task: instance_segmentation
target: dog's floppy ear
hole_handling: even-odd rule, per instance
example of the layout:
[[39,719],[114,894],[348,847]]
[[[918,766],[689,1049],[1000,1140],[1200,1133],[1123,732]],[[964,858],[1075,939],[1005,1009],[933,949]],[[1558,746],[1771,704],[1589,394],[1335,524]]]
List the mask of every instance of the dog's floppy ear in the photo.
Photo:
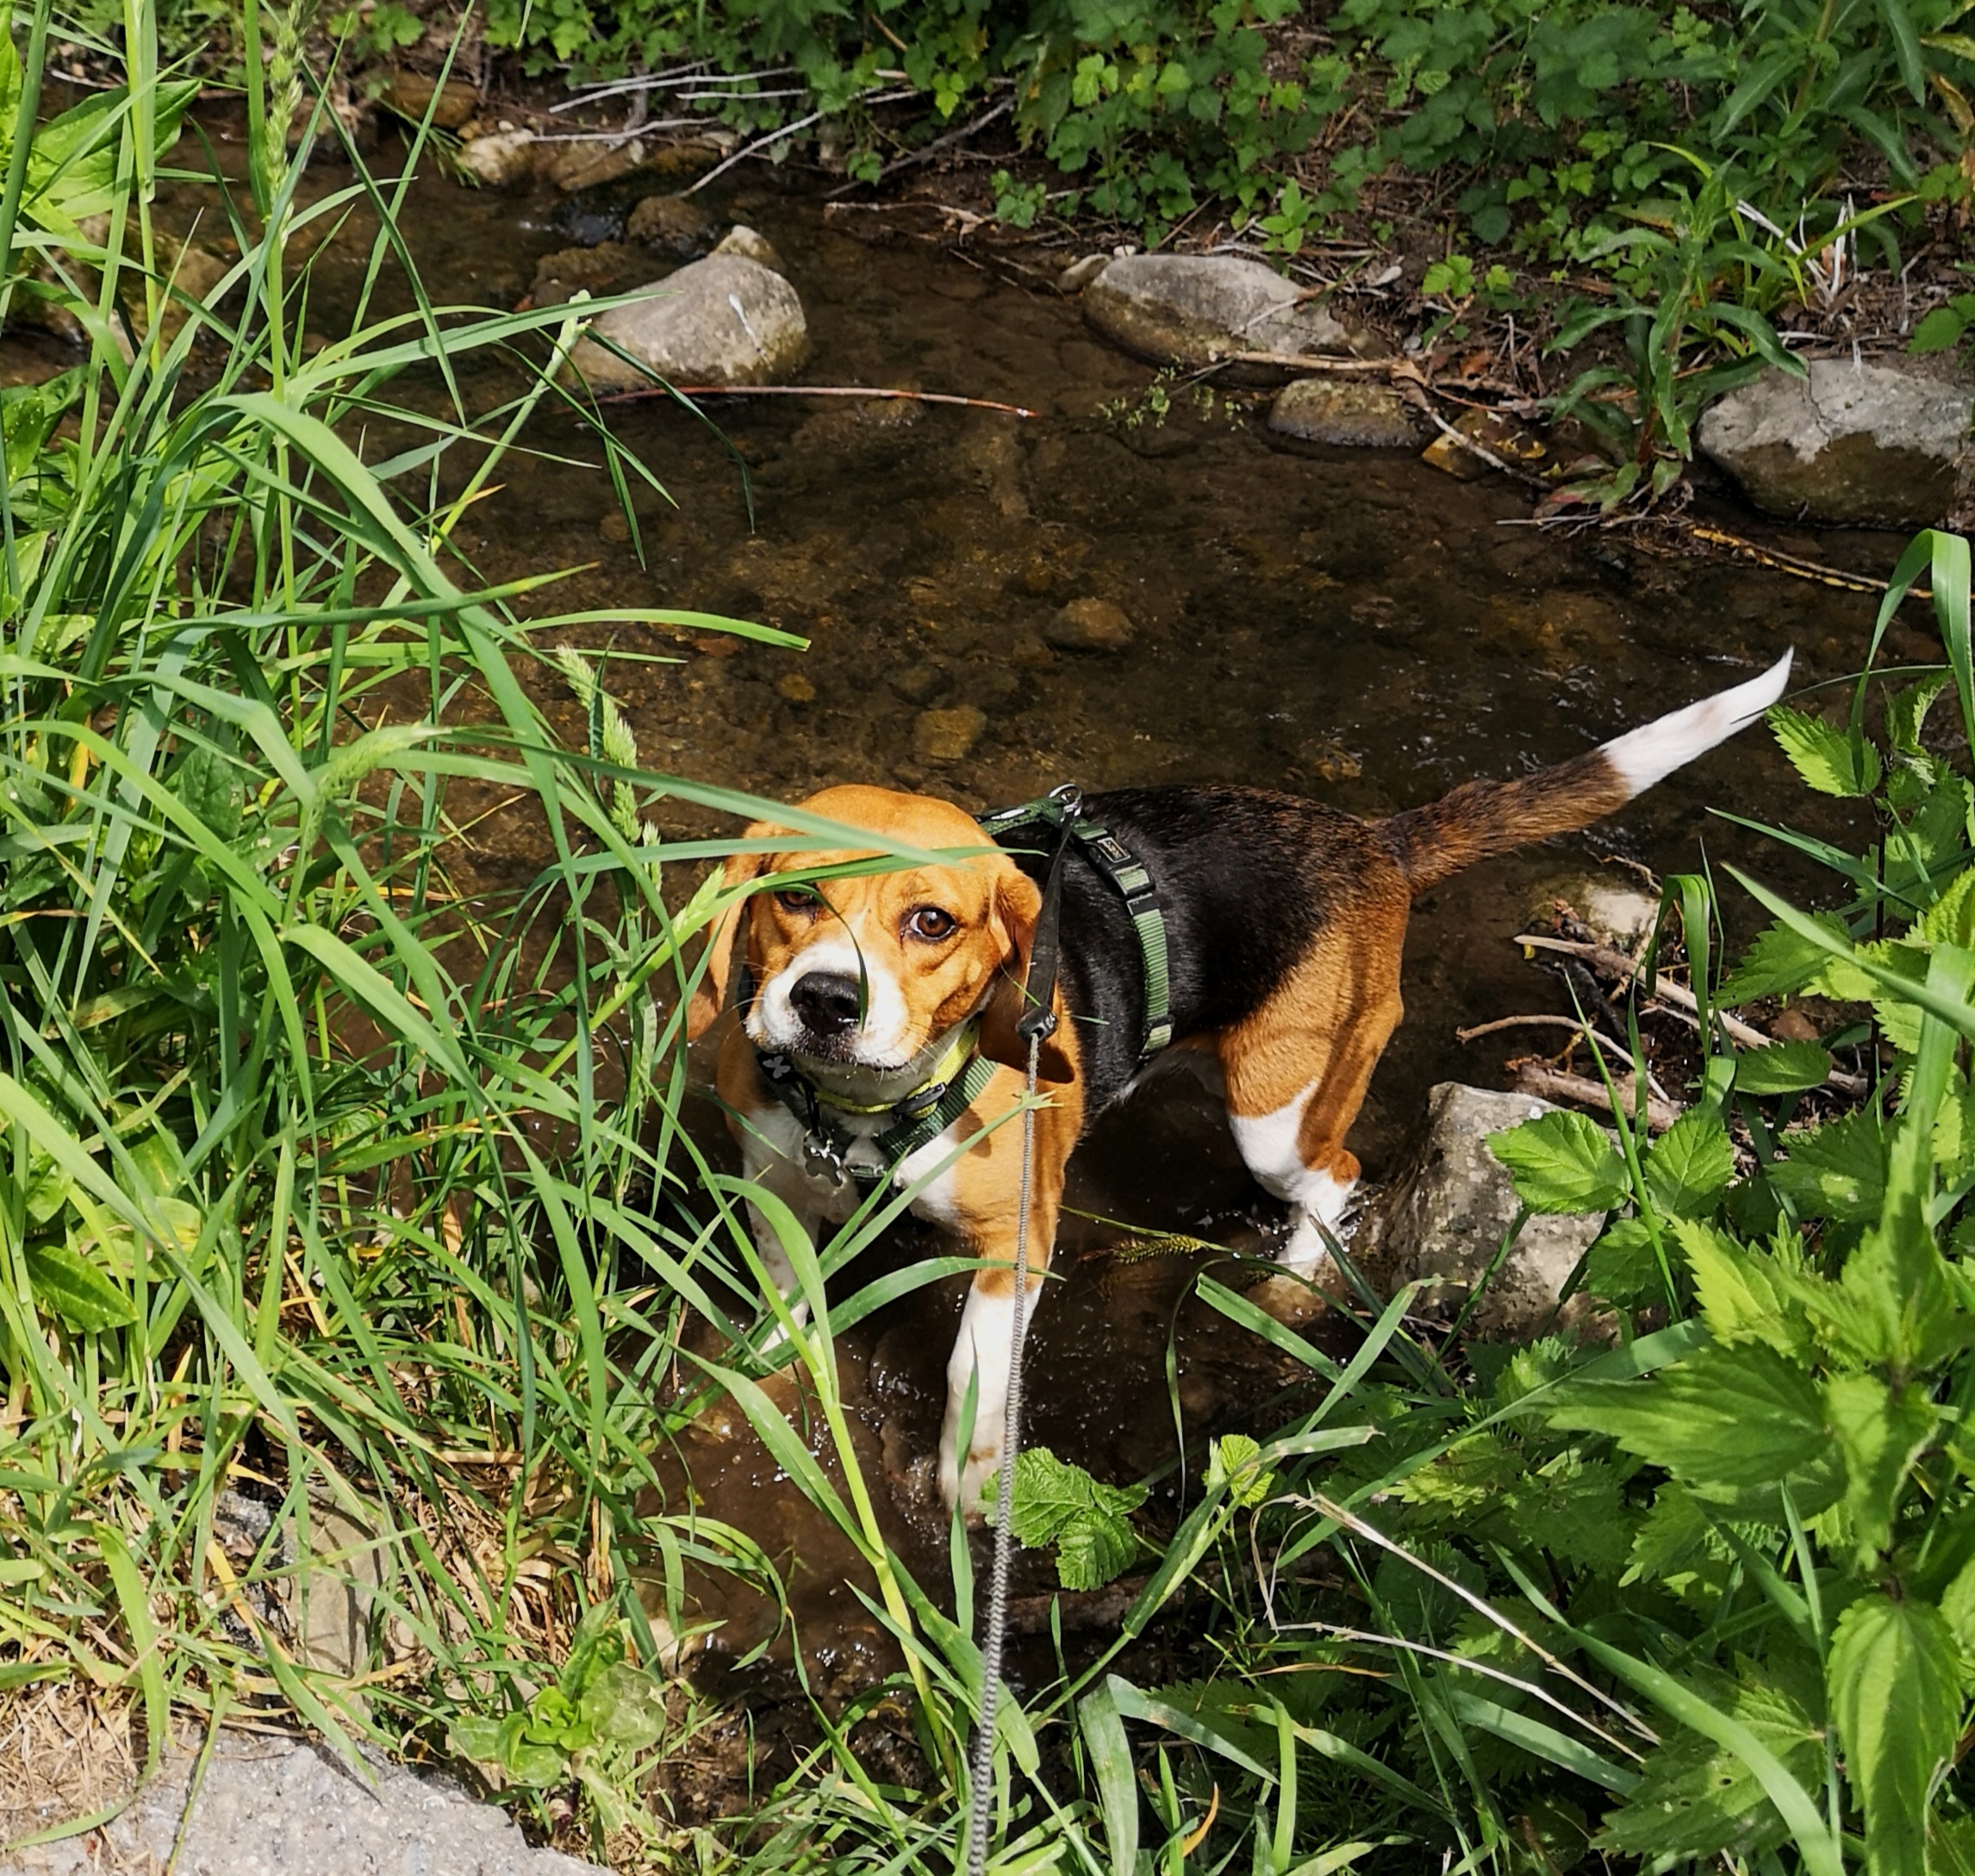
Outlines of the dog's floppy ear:
[[[712,929],[707,947],[703,972],[687,1007],[686,1033],[688,1040],[697,1039],[713,1023],[726,1006],[736,950],[741,940],[741,924],[751,901],[751,895],[737,899],[723,911]],[[722,865],[722,886],[729,891],[743,886],[763,874],[772,856],[759,852],[732,854]],[[744,837],[751,840],[768,837],[779,831],[764,822],[749,826]]]
[[[988,914],[988,927],[1002,950],[994,988],[983,1008],[979,1048],[983,1056],[1026,1073],[1029,1048],[1015,1027],[1027,1005],[1025,980],[1042,897],[1041,890],[1010,860],[1000,866]],[[1064,1085],[1075,1078],[1075,1067],[1061,1027],[1056,1035],[1044,1040],[1038,1052],[1037,1072],[1039,1081]]]

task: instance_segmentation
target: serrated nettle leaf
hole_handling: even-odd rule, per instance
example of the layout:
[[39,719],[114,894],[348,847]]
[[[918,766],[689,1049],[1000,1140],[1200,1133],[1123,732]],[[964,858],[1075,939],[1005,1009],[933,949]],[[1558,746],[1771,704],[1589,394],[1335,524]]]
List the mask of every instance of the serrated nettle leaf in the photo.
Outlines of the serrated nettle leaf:
[[[1653,1859],[1753,1859],[1786,1842],[1790,1831],[1754,1775],[1736,1754],[1687,1729],[1678,1727],[1646,1758],[1640,1782],[1604,1820],[1599,1844],[1630,1855]],[[1816,1790],[1823,1775],[1822,1698],[1815,1662],[1784,1655],[1762,1665],[1739,1660],[1735,1677],[1704,1670],[1688,1682],[1692,1692],[1736,1718],[1807,1788]]]
[[1648,1200],[1664,1214],[1678,1217],[1701,1217],[1712,1211],[1734,1173],[1733,1149],[1726,1128],[1716,1115],[1696,1110],[1684,1115],[1653,1144],[1644,1161],[1643,1177]]
[[1933,904],[1926,908],[1909,935],[1926,944],[1952,943],[1967,950],[1975,950],[1975,866],[1962,867]]
[[1951,681],[1951,673],[1944,670],[1928,676],[1909,688],[1887,694],[1884,705],[1888,746],[1903,755],[1920,759],[1927,757],[1919,739],[1928,714]]
[[[1830,954],[1779,920],[1756,938],[1733,973],[1720,986],[1716,1000],[1731,1008],[1763,997],[1792,994],[1807,988],[1826,968]],[[1818,914],[1814,921],[1840,944],[1849,944],[1851,936],[1841,920],[1827,914]]]
[[1965,1680],[1975,1673],[1975,1555],[1972,1555],[1951,1579],[1941,1598],[1940,1605],[1960,1651]]
[[1807,785],[1818,792],[1846,798],[1869,795],[1878,782],[1882,769],[1877,748],[1868,740],[1863,739],[1855,748],[1848,732],[1785,705],[1771,708],[1767,718],[1779,743]]
[[1710,1344],[1648,1381],[1567,1383],[1548,1413],[1553,1426],[1608,1435],[1623,1449],[1661,1467],[1705,1501],[1752,1516],[1779,1518],[1782,1486],[1786,1481],[1804,1516],[1836,1500],[1843,1488],[1817,1390],[1808,1374],[1764,1344],[1753,1343],[1733,1347]]
[[1916,807],[1898,819],[1885,836],[1884,855],[1878,869],[1886,890],[1909,903],[1928,904],[1935,899],[1967,846],[1969,784],[1951,772],[1941,775]]
[[1586,1116],[1569,1110],[1555,1110],[1489,1137],[1489,1150],[1510,1173],[1518,1199],[1534,1212],[1558,1214],[1610,1211],[1630,1196],[1625,1164],[1607,1135]]
[[1915,1599],[1899,1601],[1874,1591],[1849,1604],[1839,1618],[1826,1661],[1829,1702],[1844,1752],[1848,1782],[1865,1814],[1867,1867],[1873,1876],[1924,1876],[1928,1796],[1936,1772],[1951,1757],[1959,1737],[1961,1707],[1959,1655],[1953,1634],[1940,1608]]
[[1920,1390],[1910,1384],[1897,1392],[1873,1374],[1831,1375],[1823,1384],[1825,1411],[1846,1460],[1846,1503],[1861,1551],[1867,1557],[1889,1543],[1905,1480],[1929,1443],[1938,1423],[1938,1411]]
[[[1139,1543],[1127,1519],[1146,1497],[1145,1486],[1118,1487],[1100,1483],[1080,1468],[1062,1462],[1047,1448],[1032,1446],[1018,1455],[1012,1497],[1011,1525],[1016,1539],[1026,1548],[1056,1547],[1058,1577],[1066,1589],[1094,1589],[1114,1579],[1136,1555]],[[983,1488],[984,1501],[993,1504],[999,1486],[992,1478]]]
[[1765,1168],[1765,1177],[1796,1206],[1799,1216],[1825,1218],[1842,1222],[1877,1219],[1885,1195],[1886,1172],[1885,1145],[1878,1115],[1861,1109],[1808,1132],[1787,1134],[1782,1142],[1788,1157]]
[[1673,1224],[1673,1232],[1694,1282],[1697,1303],[1712,1336],[1723,1346],[1754,1341],[1798,1363],[1807,1363],[1812,1351],[1812,1334],[1801,1306],[1793,1300],[1774,1257],[1745,1250],[1725,1234],[1696,1221],[1680,1220]]
[[1634,1308],[1666,1301],[1666,1281],[1648,1227],[1642,1219],[1635,1217],[1615,1219],[1589,1248],[1582,1286],[1587,1293],[1619,1308]]
[[1935,1114],[1931,1144],[1932,1156],[1936,1166],[1949,1183],[1958,1183],[1975,1164],[1975,1095],[1958,1068]]
[[1223,1489],[1235,1505],[1249,1510],[1266,1501],[1274,1486],[1274,1473],[1260,1464],[1261,1445],[1248,1435],[1230,1434],[1212,1442],[1206,1484],[1209,1489]]
[[1831,1054],[1815,1040],[1775,1044],[1739,1053],[1735,1063],[1735,1086],[1738,1092],[1759,1097],[1793,1094],[1822,1086],[1833,1066]]

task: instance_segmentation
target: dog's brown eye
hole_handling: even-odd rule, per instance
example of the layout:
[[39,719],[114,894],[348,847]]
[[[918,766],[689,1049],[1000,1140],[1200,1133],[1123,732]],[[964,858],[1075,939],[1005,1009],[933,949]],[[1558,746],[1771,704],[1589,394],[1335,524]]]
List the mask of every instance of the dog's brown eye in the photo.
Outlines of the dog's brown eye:
[[950,936],[957,927],[958,921],[944,909],[930,906],[916,908],[907,915],[906,929],[911,936],[930,941],[938,941]]
[[820,896],[811,888],[798,888],[776,892],[774,895],[776,905],[785,911],[798,913],[813,913],[821,905]]

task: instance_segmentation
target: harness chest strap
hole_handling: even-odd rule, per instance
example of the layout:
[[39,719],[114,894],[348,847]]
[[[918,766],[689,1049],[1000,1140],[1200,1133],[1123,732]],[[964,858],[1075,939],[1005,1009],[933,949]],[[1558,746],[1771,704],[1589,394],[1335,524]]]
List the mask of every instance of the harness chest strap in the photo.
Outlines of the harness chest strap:
[[1081,813],[1081,791],[1067,788],[1042,799],[981,817],[981,826],[997,839],[1029,826],[1041,826],[1066,832],[1120,896],[1135,927],[1140,947],[1145,1011],[1139,1058],[1141,1068],[1171,1042],[1173,1037],[1168,944],[1160,893],[1147,868],[1107,828]]

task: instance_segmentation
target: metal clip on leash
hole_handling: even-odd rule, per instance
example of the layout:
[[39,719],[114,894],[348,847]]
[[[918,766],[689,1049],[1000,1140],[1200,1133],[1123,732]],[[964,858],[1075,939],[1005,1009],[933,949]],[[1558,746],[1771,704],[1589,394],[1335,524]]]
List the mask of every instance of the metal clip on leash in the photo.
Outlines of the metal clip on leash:
[[1060,955],[1060,914],[1063,858],[1069,842],[1069,826],[1081,808],[1081,791],[1068,788],[1055,792],[1065,807],[1042,897],[1025,988],[1025,1008],[1015,1026],[1017,1035],[1028,1044],[1011,1342],[986,1636],[982,1650],[982,1685],[971,1773],[971,1805],[966,1867],[969,1876],[983,1876],[994,1807],[993,1772],[995,1712],[1005,1648],[1008,1583],[1012,1549],[1012,1511],[1014,1470],[1019,1452],[1037,1088],[1040,1046],[1058,1027],[1053,1007]]

